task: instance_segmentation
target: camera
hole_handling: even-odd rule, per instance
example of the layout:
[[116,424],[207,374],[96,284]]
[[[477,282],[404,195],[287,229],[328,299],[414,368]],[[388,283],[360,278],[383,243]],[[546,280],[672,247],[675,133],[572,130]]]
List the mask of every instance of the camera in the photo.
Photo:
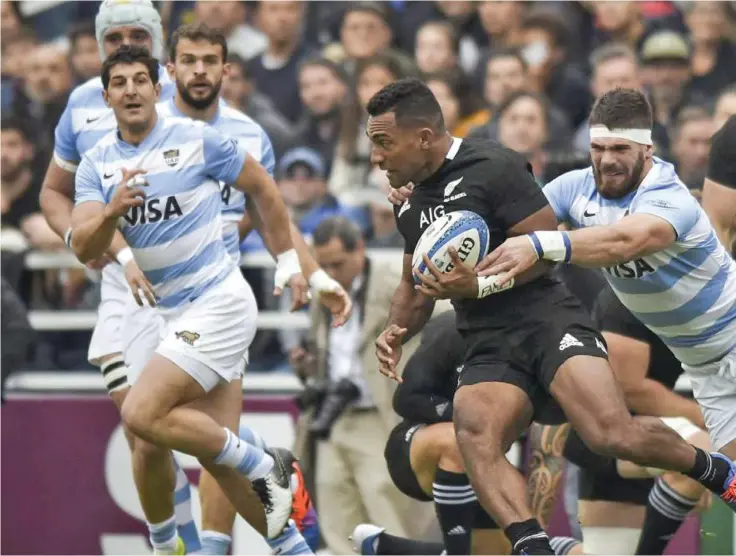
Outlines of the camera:
[[330,386],[323,398],[314,420],[309,427],[309,432],[317,438],[325,440],[328,439],[332,428],[334,424],[350,403],[360,397],[360,390],[356,384],[349,379],[345,378]]

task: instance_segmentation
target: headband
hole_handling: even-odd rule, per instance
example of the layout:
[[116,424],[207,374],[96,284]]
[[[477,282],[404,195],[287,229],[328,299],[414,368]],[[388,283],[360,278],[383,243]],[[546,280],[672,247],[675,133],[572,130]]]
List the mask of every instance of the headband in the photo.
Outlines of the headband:
[[623,139],[644,145],[652,145],[651,129],[645,129],[626,128],[616,129],[610,129],[603,125],[595,125],[590,128],[590,139],[603,138]]

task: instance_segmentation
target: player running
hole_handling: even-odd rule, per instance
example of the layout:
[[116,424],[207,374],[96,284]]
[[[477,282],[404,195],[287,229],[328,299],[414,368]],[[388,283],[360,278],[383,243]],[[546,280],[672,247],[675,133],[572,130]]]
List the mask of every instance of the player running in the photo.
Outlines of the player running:
[[[676,174],[672,165],[653,156],[651,136],[652,117],[650,104],[640,91],[617,89],[600,96],[590,115],[592,167],[563,174],[543,188],[558,220],[569,224],[574,231],[531,232],[523,237],[511,238],[489,255],[478,267],[483,275],[506,273],[506,278],[513,278],[540,259],[603,268],[605,277],[621,302],[669,347],[690,377],[694,395],[700,406],[715,448],[731,458],[736,458],[736,265],[719,241],[708,218]],[[726,496],[731,500],[736,499],[735,482]]]
[[[74,177],[83,154],[117,126],[115,117],[103,99],[101,78],[94,78],[75,88],[56,127],[54,152],[42,186],[40,202],[44,216],[52,229],[70,245],[71,221],[74,193]],[[102,268],[101,299],[88,353],[89,362],[100,368],[106,389],[119,410],[129,389],[128,369],[123,357],[123,321],[126,305],[131,296],[124,274],[125,270],[138,280],[143,278],[130,250],[120,234],[116,234],[108,252],[86,265],[92,268]],[[95,23],[97,40],[103,60],[122,45],[138,45],[159,56],[163,53],[163,32],[160,16],[149,0],[132,0],[126,1],[106,0],[101,4]],[[154,547],[158,524],[170,517],[171,497],[171,456],[141,441],[136,442],[127,429],[126,435],[132,454],[133,474]],[[190,553],[200,549],[200,542],[191,512],[191,489],[186,475],[175,463],[176,519],[180,535]],[[158,343],[156,312],[150,310],[137,312],[134,320],[127,323],[126,328],[141,332],[138,345],[143,351],[152,351]],[[158,67],[162,99],[174,96],[175,88],[163,67]]]
[[[158,63],[144,48],[123,46],[104,62],[102,76],[105,100],[114,111],[118,129],[105,136],[84,157],[77,172],[72,245],[79,259],[86,262],[107,252],[119,225],[157,298],[157,307],[166,324],[165,337],[126,397],[121,411],[124,423],[137,435],[150,442],[193,455],[213,474],[240,514],[252,524],[258,524],[257,513],[265,508],[267,538],[274,539],[288,523],[292,501],[288,472],[279,460],[240,439],[211,416],[229,390],[224,383],[241,377],[243,357],[255,332],[256,305],[253,294],[226,250],[222,237],[220,180],[249,193],[263,214],[278,257],[277,275],[291,276],[299,264],[290,238],[286,209],[274,183],[266,171],[233,140],[223,136],[205,124],[181,118],[159,118],[154,107],[162,89],[158,83]],[[157,532],[172,541],[177,537],[172,520]],[[245,478],[250,480],[258,497],[256,504]]]
[[[159,117],[183,117],[206,122],[225,135],[233,138],[255,158],[272,174],[274,163],[273,150],[269,139],[261,127],[246,115],[218,101],[223,76],[227,70],[227,44],[223,34],[200,23],[181,26],[173,35],[170,42],[168,71],[177,88],[174,98],[157,104]],[[230,547],[230,536],[235,515],[235,510],[209,474],[203,474],[200,483],[200,492],[209,494],[207,503],[203,503],[202,546],[211,554],[227,554]],[[221,183],[223,237],[228,253],[237,264],[240,259],[240,243],[255,221],[262,233],[264,227],[253,203],[248,203],[246,216],[246,200],[244,194],[226,183]],[[312,259],[297,229],[291,222],[293,240],[303,246],[300,263],[324,302],[330,295],[337,323],[341,325],[350,309],[350,303],[342,288],[322,271]],[[282,453],[284,459],[292,460],[294,480],[297,490],[294,494],[295,511],[292,516],[305,537],[310,539],[315,550],[319,535],[315,512],[297,463],[292,454]],[[227,387],[234,389],[233,395],[228,397],[231,406],[221,408],[232,430],[237,430],[242,407],[239,381],[235,380]],[[259,435],[245,425],[240,425],[239,437],[264,450],[268,450]],[[148,361],[153,353],[142,354],[133,340],[126,348]],[[287,544],[292,548],[282,553],[289,554],[300,547],[290,540]],[[274,253],[269,236],[264,234],[266,246]],[[272,548],[279,549],[284,543],[280,536]]]
[[[654,417],[631,417],[606,358],[605,344],[578,301],[541,264],[515,279],[514,290],[502,291],[499,276],[479,277],[454,255],[455,268],[444,276],[424,257],[435,279],[422,279],[422,286],[415,287],[411,263],[412,253],[423,231],[438,214],[466,209],[481,215],[489,225],[491,246],[499,246],[506,237],[557,228],[556,219],[522,156],[495,143],[453,138],[445,130],[440,107],[431,92],[419,80],[407,79],[386,86],[369,101],[367,134],[372,142],[372,161],[386,171],[392,187],[416,184],[410,200],[394,211],[400,231],[406,240],[403,278],[395,293],[388,325],[376,343],[381,372],[394,379],[402,342],[422,328],[431,313],[434,297],[451,297],[458,316],[457,323],[468,349],[454,403],[454,420],[459,447],[479,501],[505,530],[515,554],[552,554],[548,538],[529,510],[523,477],[505,458],[506,451],[553,396],[587,444],[597,451],[646,466],[676,470],[694,478],[725,498],[736,496],[736,474],[729,459],[712,455],[683,441],[676,432]],[[455,182],[450,196],[443,193],[450,182]]]
[[703,188],[703,209],[709,217],[720,240],[724,246],[736,256],[736,163],[733,156],[736,151],[736,116],[731,116],[719,131],[712,136],[709,164],[706,178]]

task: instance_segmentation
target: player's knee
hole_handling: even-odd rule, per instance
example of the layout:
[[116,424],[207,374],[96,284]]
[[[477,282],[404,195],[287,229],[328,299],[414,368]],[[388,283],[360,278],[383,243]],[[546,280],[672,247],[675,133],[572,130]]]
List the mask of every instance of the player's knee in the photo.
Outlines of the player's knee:
[[490,457],[494,455],[503,456],[505,452],[502,447],[502,437],[494,428],[488,420],[482,417],[482,412],[477,411],[473,404],[463,404],[455,406],[453,418],[455,425],[457,444],[463,454],[483,446],[484,457]]
[[128,395],[123,403],[121,410],[121,418],[126,428],[132,432],[135,436],[145,440],[151,440],[151,431],[154,420],[153,413],[147,406],[146,402],[133,395]]
[[459,449],[458,442],[453,430],[448,427],[448,430],[441,435],[438,439],[440,454],[438,465],[441,469],[457,473],[464,473],[464,463]]
[[133,457],[139,459],[148,461],[159,458],[167,458],[171,457],[168,449],[158,446],[139,437],[137,437],[134,442],[133,449]]

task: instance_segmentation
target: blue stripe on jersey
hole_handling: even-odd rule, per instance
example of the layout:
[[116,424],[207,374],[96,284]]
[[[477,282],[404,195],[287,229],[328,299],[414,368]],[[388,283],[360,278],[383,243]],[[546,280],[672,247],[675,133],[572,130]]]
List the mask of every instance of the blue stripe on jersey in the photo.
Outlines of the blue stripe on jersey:
[[[160,221],[132,226],[127,226],[123,229],[127,242],[133,247],[152,247],[178,239],[182,238],[198,229],[212,224],[212,216],[218,212],[220,205],[220,192],[214,192],[198,203],[191,214],[191,218],[177,217],[164,222]],[[164,207],[161,207],[162,212]]]
[[[179,209],[167,218],[162,215],[154,222],[142,223],[141,212],[130,211],[121,230],[147,278],[151,280],[161,308],[172,308],[199,295],[232,272],[233,263],[226,250],[222,237],[222,224],[218,182],[229,182],[237,178],[242,169],[246,154],[235,142],[203,123],[186,119],[161,117],[148,136],[137,146],[124,143],[114,131],[84,156],[76,175],[76,201],[106,198],[110,191],[120,186],[118,180],[102,176],[119,173],[122,167],[129,167],[132,155],[136,160],[136,166],[148,170],[151,176],[151,193],[164,191],[177,200]],[[147,199],[147,212],[152,212],[148,204],[161,198]]]
[[234,231],[228,229],[226,225],[223,228],[223,238],[228,255],[236,252],[239,256],[240,250],[239,251],[240,242],[239,234],[236,227]]
[[727,268],[721,267],[717,274],[689,301],[674,309],[668,311],[644,313],[632,311],[634,315],[646,325],[654,327],[662,327],[683,325],[692,320],[694,315],[703,314],[711,308],[721,295],[729,275]]
[[146,276],[154,287],[162,284],[168,281],[196,272],[201,269],[216,263],[222,256],[224,249],[223,241],[217,238],[187,260],[182,262],[158,269],[146,271]]
[[607,278],[615,290],[625,294],[654,294],[661,293],[672,288],[682,277],[699,268],[707,259],[711,255],[712,249],[717,243],[717,238],[712,232],[707,239],[693,247],[689,248],[673,258],[666,264],[656,269],[654,273],[645,275],[635,280],[620,278],[607,274]]
[[674,348],[694,347],[704,343],[709,339],[722,331],[728,326],[736,321],[736,299],[726,313],[719,318],[708,328],[698,334],[689,336],[678,336],[666,338],[666,344]]
[[570,172],[552,181],[543,190],[559,220],[571,222],[581,227],[613,225],[625,218],[627,214],[655,216],[668,222],[677,233],[675,243],[658,252],[641,257],[641,262],[625,266],[627,278],[604,272],[605,277],[626,307],[664,341],[681,362],[690,367],[696,367],[718,359],[733,348],[736,336],[736,265],[719,242],[708,218],[677,175],[672,165],[655,157],[651,169],[634,192],[623,199],[607,199],[598,192],[591,168]]
[[194,301],[203,294],[223,281],[228,277],[233,270],[230,266],[220,269],[218,273],[206,281],[198,285],[185,288],[174,294],[164,297],[157,302],[157,306],[163,309],[168,309],[175,308]]
[[[275,167],[275,158],[273,149],[270,139],[261,126],[249,117],[221,101],[216,115],[209,124],[223,134],[234,139],[272,175]],[[227,192],[222,195],[222,213],[232,220],[239,220],[245,215],[246,199],[244,193],[227,184],[221,184],[221,188],[228,188]],[[165,102],[160,103],[157,107],[159,114],[180,117],[185,117],[183,113],[177,108],[173,98]],[[234,258],[240,258],[240,242],[231,239],[226,241],[228,253]]]

